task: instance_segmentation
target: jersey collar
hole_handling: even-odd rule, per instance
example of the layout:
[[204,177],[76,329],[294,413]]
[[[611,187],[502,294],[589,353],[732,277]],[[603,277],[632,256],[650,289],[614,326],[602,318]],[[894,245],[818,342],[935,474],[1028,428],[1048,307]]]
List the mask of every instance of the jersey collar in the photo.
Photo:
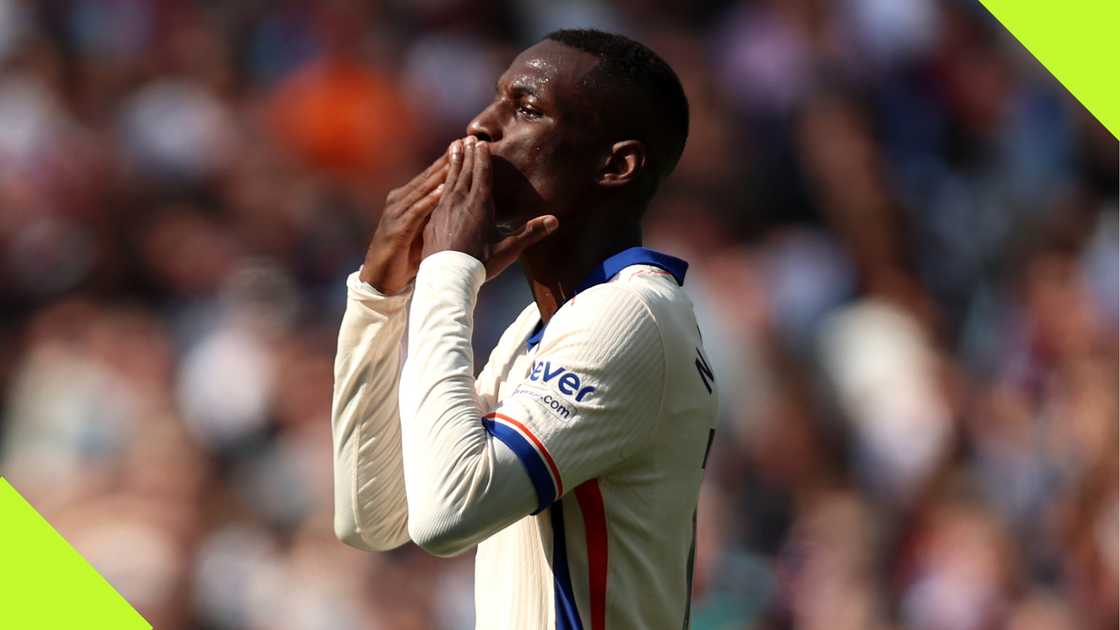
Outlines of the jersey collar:
[[577,294],[591,287],[608,281],[626,267],[634,265],[648,265],[657,267],[671,274],[682,287],[689,263],[678,258],[644,247],[632,247],[607,258],[594,269],[577,290]]
[[[657,267],[671,274],[679,285],[683,286],[685,277],[688,267],[688,263],[682,259],[647,248],[638,246],[629,248],[611,256],[601,262],[589,275],[576,291],[577,294],[594,286],[608,281],[625,268],[634,265],[647,265]],[[539,321],[527,341],[529,348],[537,345],[543,337],[545,327],[543,321]]]

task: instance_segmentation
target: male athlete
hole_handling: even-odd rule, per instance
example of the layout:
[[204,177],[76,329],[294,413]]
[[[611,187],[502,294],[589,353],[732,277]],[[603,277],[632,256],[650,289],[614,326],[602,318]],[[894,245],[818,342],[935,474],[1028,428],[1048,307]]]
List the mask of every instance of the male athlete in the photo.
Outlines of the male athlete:
[[[412,541],[430,553],[448,557],[476,546],[476,627],[487,629],[679,629],[688,623],[698,493],[716,416],[716,394],[691,303],[682,289],[687,263],[641,246],[640,219],[659,184],[675,167],[687,138],[688,105],[675,73],[652,51],[622,36],[580,30],[555,32],[519,55],[498,81],[496,97],[440,159],[411,182],[391,194],[361,270],[348,279],[348,303],[339,336],[333,411],[336,533],[348,545],[382,551]],[[523,265],[535,299],[506,330],[479,377],[474,378],[471,342],[476,297],[481,284],[517,259]]]

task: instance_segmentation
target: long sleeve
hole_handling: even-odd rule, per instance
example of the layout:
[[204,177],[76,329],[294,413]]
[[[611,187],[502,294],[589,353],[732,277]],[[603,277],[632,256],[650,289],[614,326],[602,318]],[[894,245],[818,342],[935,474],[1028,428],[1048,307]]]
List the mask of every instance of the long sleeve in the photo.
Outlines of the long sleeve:
[[466,550],[524,516],[541,512],[578,484],[608,471],[646,444],[660,412],[660,396],[650,394],[663,391],[664,355],[660,333],[649,309],[633,290],[605,285],[587,290],[553,317],[540,344],[531,372],[515,391],[491,409],[483,409],[476,394],[470,341],[476,296],[486,274],[480,261],[459,252],[441,252],[425,259],[419,271],[409,317],[408,357],[401,378],[402,450],[409,511],[408,527],[411,540],[435,555],[452,555]]
[[347,280],[347,306],[339,332],[332,406],[335,511],[334,524],[336,535],[347,544],[364,550],[387,550],[408,542],[407,520],[408,512],[403,474],[398,398],[402,342],[407,320],[408,293],[385,297],[362,281],[355,272]]

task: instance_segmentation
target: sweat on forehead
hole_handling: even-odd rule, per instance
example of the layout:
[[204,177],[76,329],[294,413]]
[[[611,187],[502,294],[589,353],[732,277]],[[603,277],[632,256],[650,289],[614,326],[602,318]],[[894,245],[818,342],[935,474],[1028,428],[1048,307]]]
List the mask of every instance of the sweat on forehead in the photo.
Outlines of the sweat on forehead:
[[598,70],[602,62],[598,56],[562,43],[546,39],[522,52],[512,63],[499,82],[526,90],[551,105],[562,117],[583,127],[582,132],[596,134],[608,129],[613,132],[638,131],[632,126],[647,113],[639,102],[633,102],[624,86],[610,84],[609,77],[599,76]]
[[544,41],[562,44],[572,49],[587,53],[600,61],[582,75],[580,83],[591,97],[593,110],[602,113],[611,132],[633,135],[646,142],[655,163],[654,167],[663,177],[673,170],[686,142],[689,123],[688,102],[680,81],[673,69],[654,51],[642,44],[625,36],[591,29],[566,29],[549,33]]
[[[525,50],[514,59],[501,80],[513,83],[521,83],[542,90],[546,88],[559,93],[553,95],[562,98],[570,95],[579,89],[585,77],[599,65],[600,59],[589,53],[549,40],[545,40]],[[553,96],[546,93],[541,96]]]

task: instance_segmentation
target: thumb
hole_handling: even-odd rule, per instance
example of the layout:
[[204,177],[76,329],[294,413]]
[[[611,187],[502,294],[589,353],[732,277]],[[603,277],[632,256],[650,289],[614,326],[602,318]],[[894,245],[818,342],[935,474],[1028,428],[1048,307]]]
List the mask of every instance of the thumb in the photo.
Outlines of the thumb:
[[521,229],[498,242],[494,247],[486,264],[487,272],[487,280],[493,279],[514,262],[520,256],[523,251],[543,240],[556,231],[559,226],[559,220],[553,215],[546,215],[529,220]]

